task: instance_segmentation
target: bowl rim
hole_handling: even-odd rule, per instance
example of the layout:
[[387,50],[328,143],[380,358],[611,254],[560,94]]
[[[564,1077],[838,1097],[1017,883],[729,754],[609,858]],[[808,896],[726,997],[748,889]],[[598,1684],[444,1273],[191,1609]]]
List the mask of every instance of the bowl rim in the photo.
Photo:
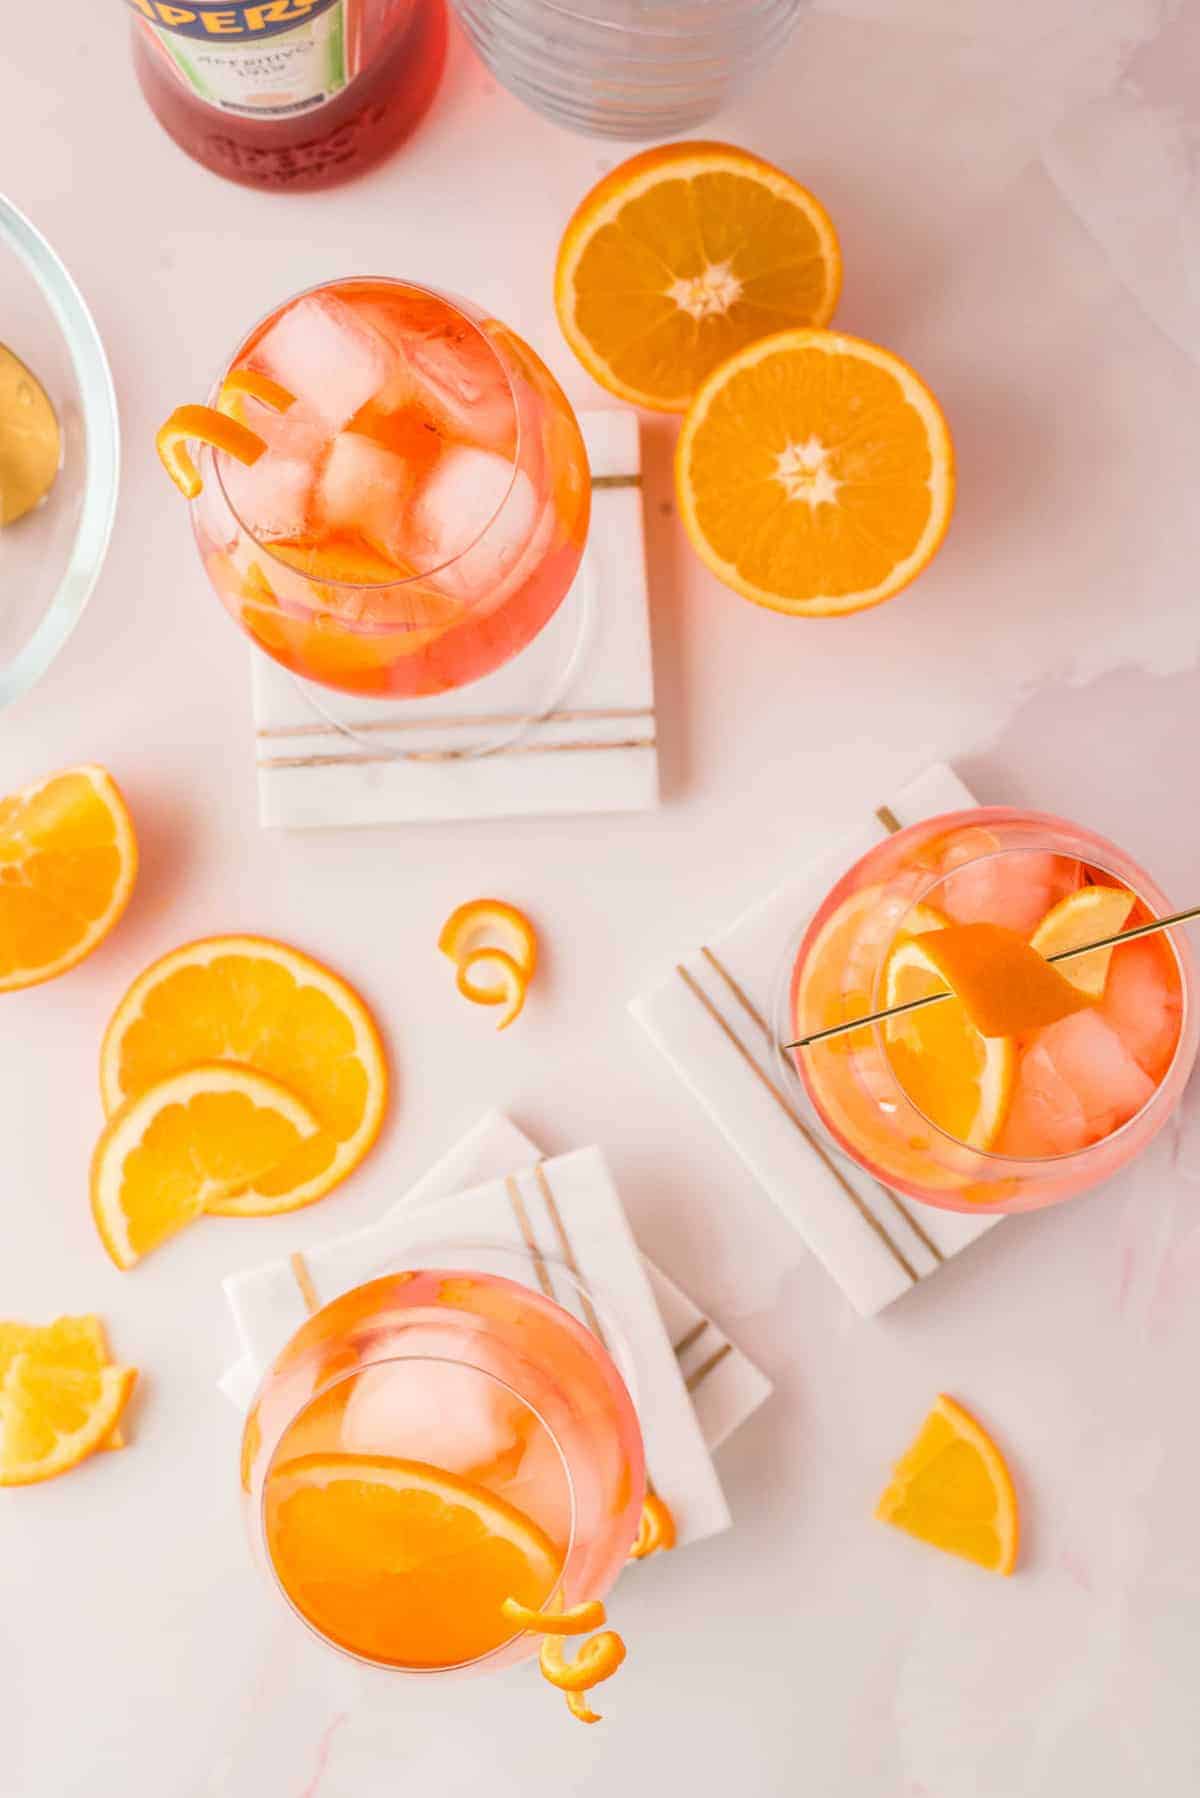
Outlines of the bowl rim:
[[0,669],[0,710],[36,685],[54,662],[82,614],[103,566],[112,532],[119,488],[120,432],[117,402],[110,367],[93,317],[71,275],[43,235],[7,197],[0,192],[0,241],[10,244],[36,280],[63,335],[81,396],[86,444],[87,475],[69,559],[51,603],[28,641],[6,667]]

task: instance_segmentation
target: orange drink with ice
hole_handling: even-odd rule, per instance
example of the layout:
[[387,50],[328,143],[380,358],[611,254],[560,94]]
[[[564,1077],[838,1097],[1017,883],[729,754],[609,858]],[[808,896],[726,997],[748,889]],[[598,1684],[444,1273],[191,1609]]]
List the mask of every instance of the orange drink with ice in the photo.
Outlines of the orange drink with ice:
[[586,455],[576,420],[559,386],[532,350],[506,327],[467,304],[398,280],[356,279],[333,282],[290,299],[252,329],[217,382],[211,402],[266,445],[251,464],[209,443],[202,450],[192,519],[206,570],[228,610],[263,650],[306,679],[357,694],[411,698],[457,688],[497,669],[530,643],[559,607],[578,569],[588,526],[590,490]]
[[633,1404],[616,1366],[597,1336],[551,1299],[494,1273],[434,1269],[393,1273],[350,1291],[313,1315],[271,1367],[246,1423],[241,1474],[252,1532],[279,1591],[302,1620],[328,1643],[364,1661],[405,1672],[484,1671],[538,1652],[539,1636],[505,1613],[506,1603],[540,1614],[603,1598],[628,1557],[640,1524],[645,1479],[642,1443]]
[[[1080,1009],[1013,1036],[983,1034],[956,998],[785,1054],[817,1118],[838,1146],[886,1185],[917,1199],[951,1209],[1022,1210],[1065,1199],[1110,1176],[1143,1149],[1170,1116],[1195,1061],[1198,1031],[1194,963],[1177,931],[1057,963],[1057,971],[1080,989]],[[782,1043],[945,989],[946,983],[922,939],[951,925],[989,924],[1017,932],[1046,958],[1167,914],[1173,909],[1147,875],[1112,843],[1063,821],[1017,810],[988,808],[944,816],[901,831],[866,854],[832,890],[789,960],[777,1022]]]

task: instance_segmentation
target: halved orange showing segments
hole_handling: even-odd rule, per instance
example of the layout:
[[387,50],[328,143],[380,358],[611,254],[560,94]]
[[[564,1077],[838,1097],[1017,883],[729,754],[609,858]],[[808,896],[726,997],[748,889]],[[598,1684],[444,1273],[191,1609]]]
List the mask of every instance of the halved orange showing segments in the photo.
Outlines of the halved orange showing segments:
[[265,1528],[271,1560],[282,1587],[301,1614],[330,1641],[369,1659],[409,1667],[444,1667],[471,1661],[511,1639],[522,1627],[505,1616],[503,1605],[511,1597],[528,1610],[539,1611],[554,1590],[563,1557],[534,1520],[480,1485],[420,1461],[342,1454],[310,1454],[290,1460],[269,1472],[265,1490]]
[[875,1517],[949,1553],[971,1560],[988,1570],[1007,1575],[1015,1569],[1019,1543],[1019,1511],[1012,1479],[1002,1454],[982,1426],[955,1400],[940,1394],[916,1438],[898,1464],[876,1508]]
[[387,1102],[388,1082],[384,1051],[374,1019],[361,997],[330,969],[288,945],[252,936],[223,936],[190,943],[159,959],[134,982],[109,1023],[101,1051],[101,1089],[107,1113],[170,1074],[210,1062],[231,1062],[255,1069],[285,1087],[319,1120],[321,1130],[296,1146],[273,1171],[262,1173],[244,1193],[209,1200],[205,1209],[224,1215],[257,1215],[300,1208],[320,1198],[357,1166],[378,1136]]
[[105,770],[87,764],[54,774],[0,800],[0,992],[25,988],[63,974],[92,952],[117,923],[132,894],[139,860],[133,822],[115,782]]
[[829,616],[863,610],[894,596],[929,564],[944,538],[954,501],[954,460],[950,434],[936,399],[918,375],[893,353],[844,334],[803,328],[766,337],[735,354],[712,373],[700,388],[686,416],[677,448],[676,481],[682,521],[695,550],[721,581],[758,605],[799,616]]
[[646,151],[619,165],[587,194],[564,230],[555,273],[555,303],[563,334],[585,367],[602,386],[631,404],[672,412],[683,412],[703,379],[725,359],[767,333],[798,325],[825,325],[833,315],[841,284],[841,258],[832,222],[815,197],[780,169],[742,149],[714,142],[684,142]]

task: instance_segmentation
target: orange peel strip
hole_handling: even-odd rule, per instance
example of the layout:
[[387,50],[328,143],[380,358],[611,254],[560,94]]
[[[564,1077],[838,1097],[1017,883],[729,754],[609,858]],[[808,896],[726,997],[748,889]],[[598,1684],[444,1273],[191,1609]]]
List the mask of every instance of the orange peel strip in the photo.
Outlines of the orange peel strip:
[[566,1609],[554,1611],[532,1610],[510,1597],[503,1602],[501,1609],[504,1616],[523,1630],[544,1635],[571,1636],[601,1628],[607,1619],[604,1604],[598,1600],[587,1601]]
[[532,923],[520,910],[504,901],[492,898],[480,898],[461,905],[452,913],[443,926],[438,941],[438,948],[460,967],[471,950],[486,946],[480,940],[486,933],[499,940],[498,946],[506,952],[519,967],[527,981],[533,978],[537,963],[537,937]]
[[648,1493],[644,1500],[637,1534],[629,1554],[629,1560],[639,1560],[657,1552],[670,1550],[676,1546],[677,1530],[673,1515],[668,1505],[657,1493]]
[[587,1704],[584,1695],[596,1685],[609,1678],[618,1670],[626,1657],[626,1647],[620,1634],[606,1629],[582,1644],[573,1663],[566,1662],[561,1638],[549,1634],[543,1641],[539,1656],[540,1671],[549,1683],[565,1693],[569,1709],[581,1722],[593,1723],[601,1719]]
[[953,925],[919,936],[920,950],[959,999],[971,1023],[986,1038],[1012,1037],[1049,1025],[1095,1004],[1095,998],[1070,982],[1017,932],[991,922]]
[[159,429],[155,440],[158,454],[171,479],[188,500],[196,498],[202,489],[202,481],[187,446],[190,440],[205,443],[247,465],[256,463],[267,447],[263,439],[247,427],[210,406],[189,404],[176,408]]
[[279,414],[285,412],[295,403],[296,396],[278,382],[255,370],[242,368],[233,370],[225,377],[218,396],[217,407],[222,414],[242,423],[239,409],[236,405],[238,395],[253,398]]
[[[505,1005],[497,1025],[498,1031],[507,1028],[521,1012],[526,997],[527,977],[512,956],[499,949],[480,949],[470,954],[459,964],[456,979],[458,990],[473,1003],[488,1005]],[[474,977],[482,969],[493,969],[500,975],[501,985],[494,985],[480,982]]]
[[586,1693],[570,1691],[565,1694],[567,1706],[573,1716],[585,1724],[593,1724],[601,1721],[601,1714],[593,1710],[587,1702]]

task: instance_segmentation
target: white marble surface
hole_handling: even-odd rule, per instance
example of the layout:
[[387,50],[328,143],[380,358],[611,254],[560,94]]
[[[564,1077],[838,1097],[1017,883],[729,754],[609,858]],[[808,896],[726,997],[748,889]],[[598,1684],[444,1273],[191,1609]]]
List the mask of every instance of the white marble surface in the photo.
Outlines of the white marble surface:
[[[346,270],[407,272],[485,298],[542,346],[581,403],[596,397],[555,336],[547,280],[562,219],[612,154],[526,116],[457,48],[440,106],[409,151],[360,184],[324,197],[271,201],[225,186],[176,154],[133,90],[118,7],[73,0],[5,18],[1,178],[80,278],[110,350],[127,434],[124,488],[111,559],[84,622],[46,684],[0,720],[0,789],[78,757],[107,761],[129,790],[144,844],[144,875],[120,935],[68,980],[3,1002],[0,1314],[101,1309],[121,1353],[146,1369],[130,1451],[0,1505],[0,1786],[22,1798],[366,1798],[404,1786],[438,1795],[678,1791],[834,1798],[1183,1798],[1200,1774],[1194,1659],[1200,1588],[1194,1371],[1200,1346],[1200,1137],[1170,1132],[1138,1170],[1094,1198],[1005,1226],[876,1324],[858,1322],[638,1033],[623,1008],[679,943],[728,917],[846,812],[945,753],[983,798],[1055,807],[1119,838],[1180,898],[1200,892],[1200,853],[1190,778],[1200,752],[1196,349],[1196,8],[1144,0],[833,0],[811,16],[776,69],[713,130],[780,160],[819,191],[839,221],[848,270],[840,322],[909,355],[944,398],[961,453],[959,514],[940,562],[908,597],[859,618],[809,627],[754,610],[715,585],[688,556],[671,509],[669,423],[648,428],[650,546],[665,805],[657,817],[494,823],[279,839],[256,828],[245,654],[205,583],[150,444],[163,410],[198,391],[247,321],[292,287]],[[303,1226],[337,1233],[372,1217],[487,1103],[504,1105],[555,1152],[602,1136],[643,1246],[721,1319],[779,1383],[775,1399],[722,1453],[735,1531],[630,1577],[613,1608],[633,1647],[597,1729],[582,1731],[521,1671],[477,1684],[362,1684],[291,1631],[249,1569],[234,1498],[235,1417],[212,1383],[233,1350],[218,1281],[248,1255],[291,1247],[295,1222],[199,1229],[129,1277],[110,1269],[91,1233],[83,1181],[99,1113],[94,1066],[101,1026],[128,977],[171,943],[221,928],[263,929],[312,947],[360,982],[387,1021],[400,1083],[394,1120],[370,1169]],[[1011,1448],[1029,1523],[1023,1571],[1005,1584],[919,1550],[868,1521],[882,1473],[939,1387],[977,1406]],[[499,889],[535,913],[549,951],[520,1029],[500,1038],[456,1001],[432,942],[449,907],[478,889]]]

